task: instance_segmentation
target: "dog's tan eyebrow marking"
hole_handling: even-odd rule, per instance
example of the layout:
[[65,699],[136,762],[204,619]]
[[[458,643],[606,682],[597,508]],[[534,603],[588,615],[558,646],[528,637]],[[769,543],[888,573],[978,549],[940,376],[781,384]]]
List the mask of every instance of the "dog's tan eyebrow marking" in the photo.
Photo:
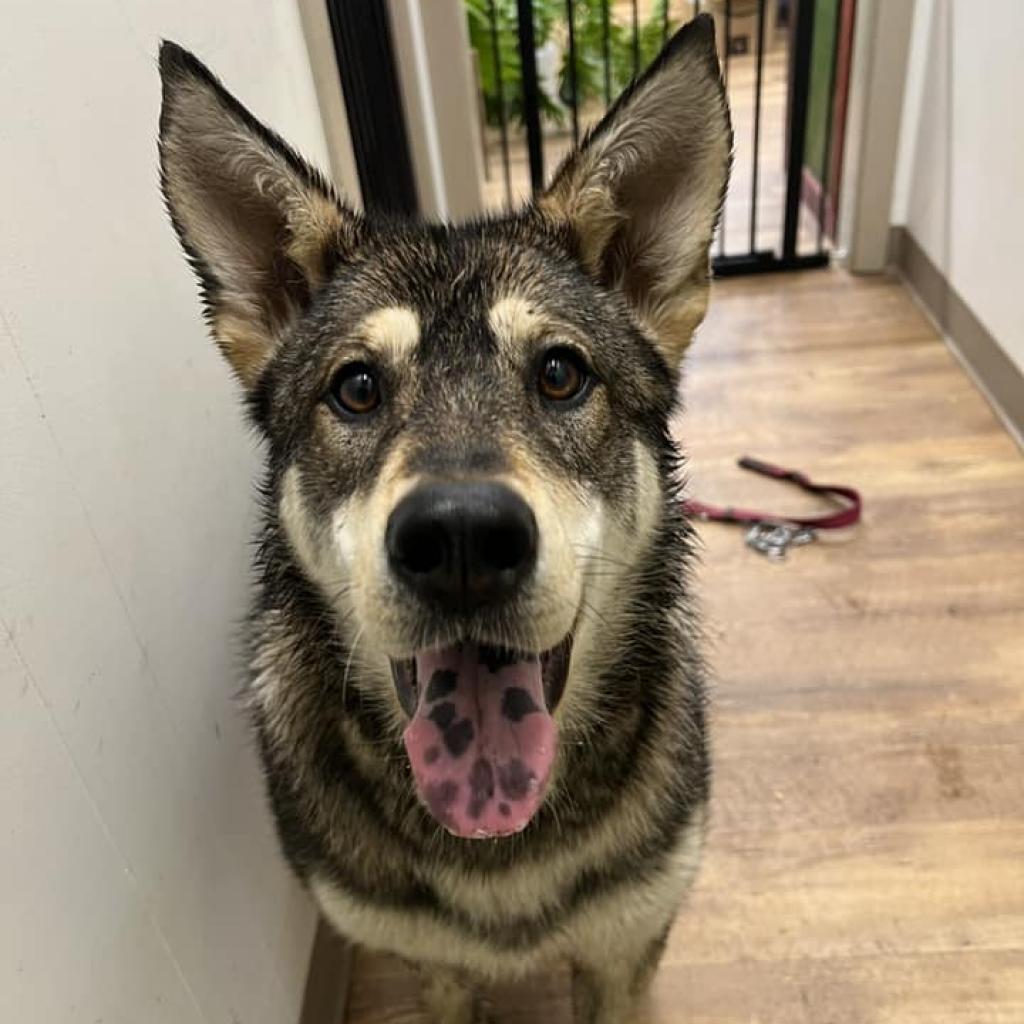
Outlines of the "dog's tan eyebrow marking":
[[498,343],[510,346],[518,346],[535,338],[547,322],[540,309],[531,301],[520,295],[511,294],[500,299],[490,308],[488,316],[489,325]]
[[373,350],[382,354],[386,354],[395,360],[407,358],[418,345],[420,338],[420,321],[418,315],[412,308],[404,306],[389,306],[380,308],[367,315],[356,327],[355,334]]

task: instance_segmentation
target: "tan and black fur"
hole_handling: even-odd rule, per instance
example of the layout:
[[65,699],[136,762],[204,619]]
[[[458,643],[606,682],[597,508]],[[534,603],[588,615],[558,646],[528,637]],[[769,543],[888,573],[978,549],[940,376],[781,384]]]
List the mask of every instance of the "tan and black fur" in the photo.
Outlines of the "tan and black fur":
[[[242,108],[194,57],[171,43],[160,50],[164,97],[160,129],[161,182],[175,229],[198,276],[213,335],[236,373],[267,452],[257,591],[250,622],[248,697],[284,853],[336,928],[356,941],[398,953],[422,971],[424,1000],[441,1024],[466,1024],[475,1019],[474,981],[525,974],[559,957],[572,961],[578,977],[577,1019],[588,1024],[623,1024],[656,964],[671,922],[697,867],[708,796],[704,669],[690,580],[693,539],[679,501],[679,454],[669,435],[681,357],[704,313],[708,288],[708,250],[728,175],[732,139],[709,17],[686,26],[562,167],[540,201],[508,215],[455,226],[394,221],[350,212],[317,173]],[[547,799],[525,832],[501,840],[473,841],[450,836],[417,801],[400,740],[406,717],[388,666],[421,646],[467,637],[524,651],[545,651],[571,635],[573,651],[556,711],[560,745]],[[384,551],[385,526],[397,503],[424,480],[496,479],[526,501],[536,519],[540,554],[531,579],[503,605],[454,615],[416,600],[392,577]],[[557,409],[537,396],[536,365],[553,342],[573,348],[588,367],[587,393]],[[385,399],[369,418],[349,422],[326,399],[339,368],[355,359],[374,368]]]

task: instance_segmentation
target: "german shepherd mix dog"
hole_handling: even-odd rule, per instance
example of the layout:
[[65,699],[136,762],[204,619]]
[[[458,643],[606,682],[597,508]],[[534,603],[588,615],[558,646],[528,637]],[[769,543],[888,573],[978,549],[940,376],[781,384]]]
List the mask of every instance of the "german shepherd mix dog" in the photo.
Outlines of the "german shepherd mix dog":
[[727,181],[733,143],[709,16],[685,26],[558,171],[548,191],[522,210],[461,225],[410,223],[353,213],[293,150],[249,114],[192,55],[170,42],[162,46],[163,106],[160,125],[162,186],[173,224],[198,279],[211,331],[244,388],[248,412],[266,442],[265,512],[250,632],[248,697],[284,853],[331,923],[353,940],[400,955],[418,968],[428,1009],[441,1024],[470,1024],[478,1010],[473,983],[524,974],[563,957],[575,968],[577,1019],[588,1024],[623,1024],[657,964],[670,924],[698,866],[708,798],[704,668],[689,581],[694,537],[680,505],[679,454],[669,434],[681,358],[707,307],[710,244]]

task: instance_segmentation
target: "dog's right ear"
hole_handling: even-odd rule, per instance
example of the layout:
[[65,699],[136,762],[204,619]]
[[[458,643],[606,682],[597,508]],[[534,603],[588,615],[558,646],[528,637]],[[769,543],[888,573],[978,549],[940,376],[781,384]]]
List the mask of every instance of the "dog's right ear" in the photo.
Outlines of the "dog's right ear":
[[201,62],[178,45],[164,41],[159,52],[163,93],[159,143],[162,191],[175,229],[200,282],[205,313],[216,341],[245,387],[253,387],[280,339],[340,261],[353,253],[361,233],[360,218],[341,204],[323,177],[236,101]]

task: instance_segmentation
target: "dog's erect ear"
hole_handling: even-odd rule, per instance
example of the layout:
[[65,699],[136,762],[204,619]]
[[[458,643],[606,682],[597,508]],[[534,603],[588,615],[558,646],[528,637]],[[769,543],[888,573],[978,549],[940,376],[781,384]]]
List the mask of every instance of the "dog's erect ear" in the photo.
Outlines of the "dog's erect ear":
[[160,52],[163,99],[160,123],[161,184],[174,227],[200,281],[205,311],[216,340],[244,385],[254,385],[279,339],[338,263],[355,248],[360,228],[358,216],[342,206],[325,180],[277,136],[254,119],[194,56],[173,43],[163,42]]
[[676,366],[706,308],[709,272],[708,252],[727,184],[732,148],[731,126],[715,48],[713,19],[703,14],[680,29],[649,69],[619,100],[558,171],[550,188],[537,204],[547,216],[571,226],[586,268],[609,287],[620,289],[659,344],[669,362]]

